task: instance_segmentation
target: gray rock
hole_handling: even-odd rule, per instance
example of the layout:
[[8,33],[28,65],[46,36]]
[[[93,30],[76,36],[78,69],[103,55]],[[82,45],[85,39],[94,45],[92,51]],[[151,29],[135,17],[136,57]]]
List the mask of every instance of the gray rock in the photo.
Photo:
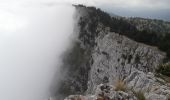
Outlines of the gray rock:
[[[143,91],[147,100],[167,100],[170,94],[170,88],[167,86],[163,85],[159,83],[160,79],[154,76],[155,70],[160,63],[162,63],[162,62],[166,55],[155,47],[152,47],[144,44],[138,43],[124,36],[122,36],[116,33],[110,32],[109,33],[107,29],[103,29],[105,30],[101,31],[98,37],[96,40],[97,45],[94,49],[92,55],[93,63],[91,66],[90,73],[89,71],[88,88],[86,94],[91,96],[78,96],[79,97],[83,98],[85,98],[81,100],[96,100],[101,95],[106,98],[105,100],[137,100],[137,99],[132,92],[131,94],[121,91],[113,91],[114,87],[111,87],[111,90],[106,90],[110,92],[106,94],[105,90],[101,90],[100,88],[100,84],[105,84],[112,85],[116,84],[117,81],[121,80],[125,82],[127,84],[128,88],[133,89],[137,91]],[[73,100],[69,98],[78,98],[75,96],[71,96],[66,99],[67,100]],[[108,96],[111,99],[107,99]],[[80,100],[78,99],[72,99],[75,100]],[[162,82],[166,82],[164,81],[162,80]],[[101,29],[100,26],[99,29]],[[106,34],[108,35],[103,35]]]
[[[155,72],[156,67],[161,63],[165,56],[164,52],[160,52],[157,48],[145,45],[145,44],[138,43],[125,37],[115,33],[110,33],[110,31],[107,35],[100,37],[100,36],[96,39],[97,45],[95,48],[94,52],[92,55],[94,62],[91,68],[89,76],[89,80],[88,85],[89,87],[87,92],[90,93],[94,93],[96,86],[104,82],[108,83],[109,84],[114,84],[119,80],[124,80],[131,86],[136,86],[136,88],[149,87],[155,80],[150,78],[154,78],[153,72]],[[106,34],[104,33],[99,33],[102,34]]]
[[137,99],[132,93],[128,93],[121,91],[115,91],[114,87],[112,86],[100,84],[101,85],[98,85],[96,90],[95,95],[89,95],[85,96],[77,95],[72,95],[66,98],[65,100],[137,100]]
[[[117,34],[119,33],[110,32],[109,28],[106,27],[99,23],[95,31],[99,32],[97,36],[93,37],[93,38],[87,42],[96,44],[92,46],[88,44],[82,44],[84,48],[90,48],[91,52],[91,56],[90,61],[93,61],[90,64],[90,69],[88,73],[88,77],[87,90],[84,94],[86,96],[78,95],[71,95],[64,100],[138,100],[133,90],[138,91],[142,91],[146,99],[147,100],[168,100],[170,96],[170,87],[166,86],[166,84],[161,83],[166,83],[163,79],[159,78],[154,75],[157,68],[163,61],[166,56],[165,52],[161,52],[158,48],[140,43],[139,43],[124,36]],[[87,23],[90,23],[87,12],[83,7],[79,10],[81,19],[87,20],[84,31],[87,35],[95,34],[88,30],[89,27]],[[128,86],[127,91],[115,91],[115,87],[116,83],[121,80]],[[81,39],[87,39],[85,37]]]

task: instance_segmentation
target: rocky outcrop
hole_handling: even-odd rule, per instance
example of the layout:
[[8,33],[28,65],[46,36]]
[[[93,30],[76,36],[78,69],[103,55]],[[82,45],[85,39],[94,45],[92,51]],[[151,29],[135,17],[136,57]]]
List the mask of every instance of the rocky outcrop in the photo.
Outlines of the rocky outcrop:
[[[109,19],[108,15],[106,15],[98,10],[97,9],[97,13],[102,13],[103,16],[90,17],[94,16],[93,7],[89,9],[83,6],[76,6],[79,14],[78,18],[78,22],[79,34],[78,41],[75,42],[75,46],[72,49],[66,56],[64,60],[65,61],[64,65],[64,69],[67,69],[68,73],[63,79],[61,83],[59,91],[61,94],[65,94],[70,95],[64,100],[144,100],[139,98],[137,94],[139,91],[143,94],[143,98],[147,100],[168,100],[170,95],[170,88],[164,80],[155,76],[156,69],[163,61],[166,56],[167,55],[156,47],[151,46],[141,43],[137,42],[121,34],[110,31],[110,27],[106,26],[109,22],[104,18]],[[127,87],[125,91],[120,90],[116,90],[116,85],[118,81],[122,81]],[[57,100],[63,100],[61,99],[57,98]]]
[[[155,72],[156,67],[160,64],[165,56],[164,53],[153,47],[138,43],[118,34],[109,32],[108,34],[103,37],[103,35],[99,35],[99,36],[96,40],[97,45],[94,50],[94,53],[92,54],[93,62],[94,62],[91,68],[89,80],[89,85],[88,85],[91,92],[93,93],[94,86],[96,86],[102,82],[110,83],[112,84],[116,82],[118,80],[122,80],[126,79],[128,81],[132,80],[137,75],[139,75],[139,73],[134,73],[137,71],[144,72],[142,73],[147,74],[149,72]],[[102,34],[107,34],[105,33],[99,33]],[[127,79],[125,78],[130,77]]]
[[154,47],[148,46],[144,44],[138,43],[118,34],[109,32],[104,37],[101,32],[99,36],[96,40],[97,46],[96,46],[92,57],[94,62],[91,68],[89,76],[88,88],[87,93],[94,94],[96,89],[98,85],[102,83],[111,84],[116,84],[117,81],[122,80],[126,83],[128,87],[138,91],[142,91],[146,94],[146,98],[148,98],[148,100],[155,100],[154,98],[160,98],[156,100],[158,100],[166,100],[170,94],[170,88],[158,82],[158,79],[154,76],[153,72],[154,73],[156,68],[162,61],[165,56],[165,54]]
[[117,91],[116,91],[114,86],[110,85],[111,86],[107,85],[99,84],[101,85],[98,85],[94,95],[89,95],[85,96],[79,95],[72,95],[68,97],[65,99],[63,100],[137,100],[137,97],[131,92],[127,93],[129,92]]
[[[148,46],[144,44],[138,43],[129,39],[128,38],[115,33],[108,33],[108,34],[104,36],[103,36],[101,32],[99,36],[96,40],[97,45],[94,50],[92,55],[93,61],[89,75],[88,88],[86,94],[94,94],[96,95],[88,96],[73,96],[73,95],[69,97],[65,100],[97,100],[95,99],[100,95],[99,90],[100,84],[104,83],[105,84],[112,85],[116,84],[116,82],[120,80],[124,81],[127,85],[128,88],[137,91],[143,91],[147,100],[168,100],[168,98],[170,94],[170,88],[167,86],[160,83],[160,79],[154,76],[153,72],[154,73],[156,68],[162,61],[165,56],[165,54],[154,47]],[[112,90],[110,95],[105,96],[105,93],[103,94],[105,98],[108,97],[109,99],[96,99],[98,100],[137,100],[137,98],[133,96],[133,92],[129,94],[122,91],[115,92],[117,91]],[[83,99],[68,99],[70,98],[85,98]],[[163,79],[162,82],[164,82]]]

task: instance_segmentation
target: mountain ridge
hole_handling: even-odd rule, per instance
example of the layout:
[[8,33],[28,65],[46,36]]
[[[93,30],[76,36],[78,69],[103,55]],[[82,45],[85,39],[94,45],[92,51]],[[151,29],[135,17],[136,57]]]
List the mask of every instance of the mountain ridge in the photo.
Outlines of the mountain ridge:
[[[164,48],[170,44],[168,42],[164,43],[165,38],[170,34],[162,31],[153,31],[144,27],[142,30],[136,27],[139,25],[130,21],[134,19],[125,19],[121,17],[118,18],[112,17],[108,14],[94,7],[86,7],[82,5],[75,5],[77,12],[77,16],[78,22],[76,27],[79,29],[78,34],[78,40],[74,42],[74,46],[66,55],[63,60],[63,64],[62,66],[63,70],[67,70],[67,73],[60,81],[59,89],[56,92],[57,96],[59,93],[60,97],[56,97],[56,100],[63,100],[66,96],[71,95],[64,100],[110,100],[119,100],[120,95],[118,95],[121,91],[116,91],[114,84],[117,82],[122,81],[122,83],[126,83],[126,87],[135,89],[135,93],[132,90],[122,91],[122,100],[127,99],[129,94],[131,100],[139,100],[135,94],[142,90],[143,96],[147,100],[165,100],[169,99],[170,91],[169,87],[167,82],[158,76],[157,70],[161,64],[168,63],[164,60],[169,57],[169,48]],[[103,89],[99,89],[103,86],[113,88],[112,90],[107,90],[111,94],[107,94]],[[160,41],[164,47],[160,48]],[[87,96],[81,96],[85,94]],[[169,38],[165,39],[168,40]],[[155,90],[153,89],[158,88]]]

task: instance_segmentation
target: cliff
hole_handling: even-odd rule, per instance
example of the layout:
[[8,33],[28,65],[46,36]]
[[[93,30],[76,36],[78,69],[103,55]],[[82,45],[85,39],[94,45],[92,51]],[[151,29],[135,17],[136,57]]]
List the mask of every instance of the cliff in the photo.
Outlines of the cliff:
[[[112,18],[106,13],[100,10],[93,7],[87,7],[81,5],[75,6],[77,10],[77,17],[78,21],[77,26],[79,30],[78,33],[78,40],[75,41],[73,48],[65,54],[63,60],[64,64],[62,66],[63,70],[67,71],[60,81],[60,87],[56,93],[56,94],[60,94],[60,99],[58,96],[56,100],[63,100],[63,97],[66,100],[146,100],[169,100],[170,93],[170,89],[169,84],[162,74],[156,71],[160,68],[159,66],[164,63],[165,58],[167,58],[167,51],[164,52],[159,49],[157,44],[153,44],[155,40],[153,40],[158,38],[158,42],[159,38],[156,33],[148,34],[141,34],[141,31],[137,29],[135,25],[128,22],[128,21],[117,18]],[[151,40],[147,40],[147,36],[156,36],[156,38],[150,38]],[[146,37],[146,40],[140,39],[143,35]],[[169,79],[168,75],[166,78]]]

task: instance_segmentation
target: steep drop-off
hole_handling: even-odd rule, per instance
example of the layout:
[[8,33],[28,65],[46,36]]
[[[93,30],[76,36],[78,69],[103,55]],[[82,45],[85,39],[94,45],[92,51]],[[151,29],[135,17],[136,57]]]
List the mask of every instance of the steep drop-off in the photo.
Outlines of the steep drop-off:
[[168,100],[170,95],[170,89],[167,81],[161,77],[160,79],[161,74],[156,72],[161,64],[165,63],[165,58],[167,58],[168,48],[164,52],[158,49],[158,42],[162,41],[163,36],[160,38],[156,32],[150,32],[150,30],[139,30],[135,24],[130,23],[126,20],[121,18],[111,17],[106,13],[100,10],[93,7],[87,7],[80,5],[76,6],[78,23],[76,27],[79,29],[78,34],[78,40],[74,41],[74,45],[65,55],[63,59],[63,66],[62,64],[63,71],[68,71],[63,76],[60,82],[59,88],[56,94],[59,95],[55,100],[63,100],[66,96],[71,95],[64,100],[146,100]]

